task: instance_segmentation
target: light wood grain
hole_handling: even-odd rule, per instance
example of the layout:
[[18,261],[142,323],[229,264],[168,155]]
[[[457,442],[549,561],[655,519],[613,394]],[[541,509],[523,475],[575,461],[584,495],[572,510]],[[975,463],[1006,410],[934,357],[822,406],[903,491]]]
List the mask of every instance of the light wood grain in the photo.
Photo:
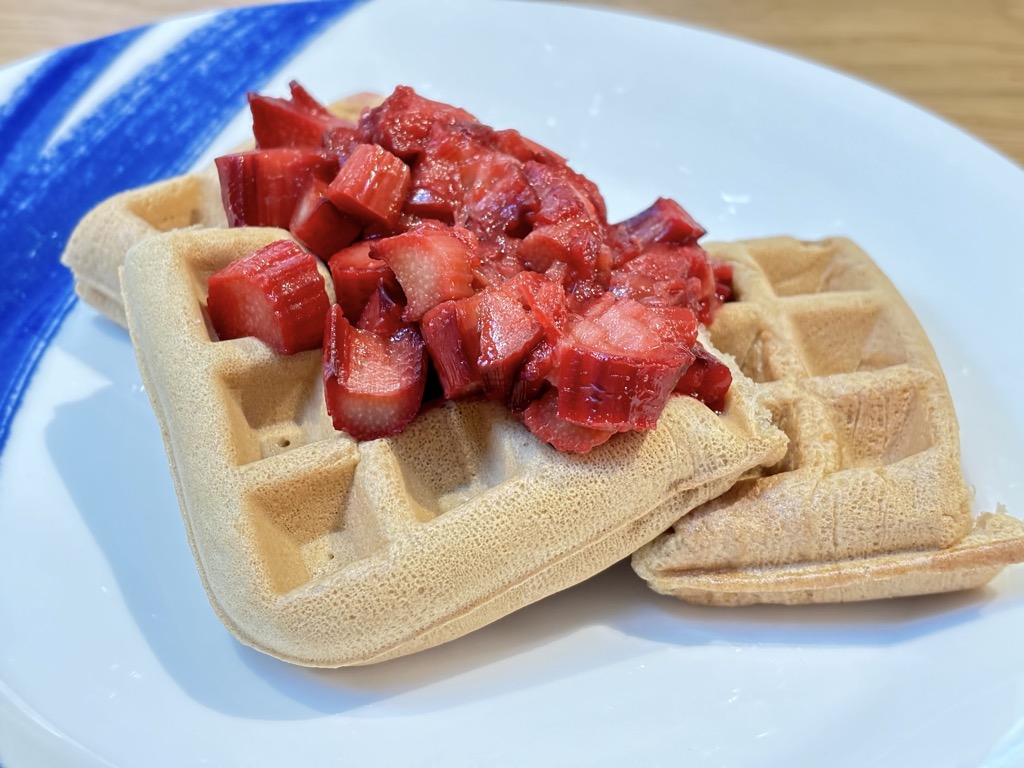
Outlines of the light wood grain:
[[[722,0],[585,0],[579,4],[639,12],[713,29],[776,47],[849,73],[900,95],[948,119],[1024,165],[1024,0]],[[0,10],[0,64],[167,17],[211,9],[210,3],[198,0],[84,0],[34,0],[30,3],[5,0]],[[250,0],[227,0],[216,7],[252,5]]]

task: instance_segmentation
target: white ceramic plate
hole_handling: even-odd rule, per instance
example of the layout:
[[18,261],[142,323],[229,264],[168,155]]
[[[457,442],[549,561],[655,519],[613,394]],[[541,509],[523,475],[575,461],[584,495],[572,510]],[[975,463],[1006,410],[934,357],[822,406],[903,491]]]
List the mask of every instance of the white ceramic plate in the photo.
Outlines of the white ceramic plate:
[[[202,164],[245,137],[244,89],[282,92],[293,77],[324,99],[406,83],[550,145],[603,186],[614,218],[637,212],[660,194],[680,199],[720,239],[781,233],[852,236],[877,258],[919,313],[944,364],[962,422],[964,466],[981,510],[999,503],[1024,513],[1020,333],[1024,325],[1024,172],[935,117],[858,82],[765,49],[693,29],[549,4],[465,2],[290,6],[172,22],[7,70],[0,78],[5,151],[0,188],[5,197],[3,267],[25,291],[5,301],[2,422],[9,431],[0,461],[0,761],[8,768],[69,765],[162,766],[398,765],[1009,766],[1024,763],[1024,572],[1012,568],[978,593],[843,606],[730,610],[691,607],[651,594],[625,564],[444,647],[373,667],[320,672],[289,666],[237,644],[213,617],[188,551],[155,419],[142,392],[127,335],[80,303],[64,314],[68,280],[52,269],[68,231],[87,206],[118,189]],[[37,351],[42,357],[26,389],[17,388]]]

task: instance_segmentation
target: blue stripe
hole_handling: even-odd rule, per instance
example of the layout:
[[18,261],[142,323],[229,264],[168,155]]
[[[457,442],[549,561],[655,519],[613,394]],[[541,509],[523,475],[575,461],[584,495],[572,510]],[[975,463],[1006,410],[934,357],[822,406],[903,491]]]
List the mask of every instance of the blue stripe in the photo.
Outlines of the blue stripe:
[[185,38],[157,62],[145,68],[55,144],[46,145],[68,108],[138,32],[97,41],[76,54],[75,48],[45,63],[5,112],[0,134],[16,142],[18,151],[5,159],[0,175],[5,202],[0,211],[0,271],[4,282],[0,294],[0,451],[35,366],[74,301],[70,274],[59,263],[59,256],[76,222],[95,204],[115,193],[186,171],[245,103],[245,92],[258,89],[317,33],[354,5],[355,0],[339,0],[252,8],[221,13]]
[[141,34],[141,29],[99,41],[61,50],[46,58],[0,110],[0,146],[6,149],[7,153],[0,168],[0,196],[16,172],[30,164],[43,147],[52,129],[70,109],[79,95],[130,44]]

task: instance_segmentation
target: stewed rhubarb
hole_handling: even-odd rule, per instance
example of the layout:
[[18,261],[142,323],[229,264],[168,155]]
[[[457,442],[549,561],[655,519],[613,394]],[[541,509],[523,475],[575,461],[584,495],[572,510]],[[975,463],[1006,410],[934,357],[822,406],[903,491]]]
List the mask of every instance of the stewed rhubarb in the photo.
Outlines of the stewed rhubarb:
[[[430,367],[447,398],[485,397],[506,404],[536,436],[563,451],[587,453],[619,432],[653,429],[670,396],[692,396],[718,411],[725,409],[732,373],[697,341],[698,323],[711,324],[719,307],[732,296],[731,269],[712,262],[698,241],[706,232],[676,201],[664,198],[623,222],[609,223],[604,199],[594,182],[572,169],[563,157],[512,130],[494,130],[462,109],[425,98],[403,85],[353,124],[339,119],[295,82],[287,99],[249,95],[258,149],[217,158],[229,224],[287,227],[296,240],[277,243],[211,276],[209,314],[220,339],[253,334],[284,354],[322,346],[326,404],[336,428],[362,440],[398,434],[420,411]],[[312,297],[316,256],[329,265],[337,303]],[[302,294],[292,310],[281,305],[289,291]],[[273,269],[264,263],[274,254],[284,265]]]

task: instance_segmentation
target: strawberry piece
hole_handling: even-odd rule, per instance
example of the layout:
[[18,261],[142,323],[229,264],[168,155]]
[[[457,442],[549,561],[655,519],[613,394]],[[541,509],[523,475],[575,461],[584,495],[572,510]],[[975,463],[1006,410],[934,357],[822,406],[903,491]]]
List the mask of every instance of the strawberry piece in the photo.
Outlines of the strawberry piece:
[[259,339],[281,354],[290,354],[319,347],[322,343],[325,316],[329,306],[324,280],[318,270],[316,258],[291,240],[282,240],[267,245],[245,258],[235,261],[211,276],[208,282],[207,312],[218,337],[223,340],[252,336]]
[[560,451],[583,454],[606,442],[616,432],[607,430],[599,430],[568,421],[559,416],[558,395],[556,391],[551,390],[538,400],[533,401],[524,411],[522,415],[523,421],[531,433]]
[[420,410],[426,380],[426,355],[422,339],[415,327],[406,324],[388,337],[352,326],[345,317],[340,306],[334,304],[327,315],[324,332],[323,371],[326,406],[335,428],[359,440],[368,440],[400,433]]
[[365,113],[360,120],[358,130],[362,140],[380,145],[389,152],[405,160],[410,160],[425,149],[433,125],[449,126],[461,123],[473,124],[478,122],[471,114],[459,108],[423,97],[407,86],[398,86],[379,106]]
[[511,388],[516,376],[527,357],[544,335],[543,327],[522,304],[516,296],[499,289],[482,292],[479,308],[480,351],[477,363],[482,379],[485,393],[493,399],[504,399]]
[[464,230],[433,223],[425,223],[404,233],[374,241],[371,246],[371,256],[384,260],[395,274],[408,302],[405,313],[405,320],[417,321],[430,309],[444,301],[468,297],[473,294],[471,261],[475,238]]
[[340,212],[326,197],[327,184],[322,180],[314,178],[310,182],[296,205],[289,227],[293,235],[311,251],[325,261],[338,251],[351,244],[359,235],[362,229],[361,224],[352,218]]
[[730,369],[713,355],[698,341],[692,348],[696,358],[683,373],[674,391],[680,394],[688,395],[702,402],[713,410],[720,413],[724,410],[726,396],[732,382],[732,374]]
[[393,226],[397,222],[410,182],[410,174],[408,166],[395,156],[378,146],[362,144],[355,147],[342,165],[337,175],[327,188],[327,196],[338,209],[365,223]]
[[443,390],[445,399],[457,399],[481,391],[483,387],[483,379],[478,366],[480,355],[480,316],[479,311],[482,294],[476,294],[464,299],[442,302],[425,313],[420,323],[420,329]]
[[567,330],[557,346],[558,416],[564,419],[593,428],[621,431],[653,428],[683,369],[691,362],[693,355],[682,345],[662,338],[657,331],[658,319],[653,311],[636,301],[625,299],[596,304],[588,317],[580,317]]
[[385,262],[370,256],[371,242],[363,240],[343,249],[331,256],[328,263],[335,289],[336,301],[342,308],[345,316],[350,322],[355,323],[363,311],[368,300],[382,283],[390,295],[400,296],[400,289],[394,274]]
[[305,189],[312,179],[328,181],[337,173],[337,162],[317,149],[295,148],[274,148],[234,153],[216,158],[215,162],[220,180],[222,199],[229,226],[268,226],[286,228],[290,225],[297,204]]
[[316,148],[321,146],[324,133],[335,126],[348,124],[330,113],[328,109],[309,94],[301,85],[293,81],[290,85],[291,95],[289,99],[275,98],[253,93],[248,94],[248,100],[253,120],[253,131],[257,148],[294,147]]

